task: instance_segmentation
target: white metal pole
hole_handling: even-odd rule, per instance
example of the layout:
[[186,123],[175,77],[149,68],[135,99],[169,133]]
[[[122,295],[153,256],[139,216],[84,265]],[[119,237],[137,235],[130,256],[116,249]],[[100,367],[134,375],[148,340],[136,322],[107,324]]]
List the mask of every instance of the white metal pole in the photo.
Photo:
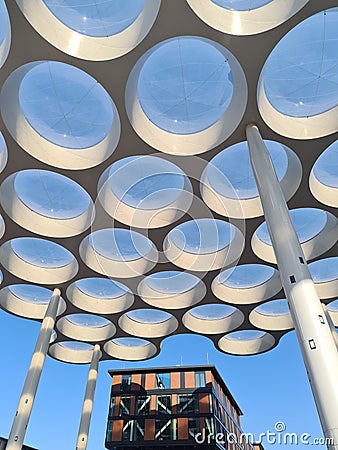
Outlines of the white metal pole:
[[93,352],[90,366],[88,376],[82,411],[77,441],[76,450],[86,450],[91,419],[93,407],[95,391],[97,382],[99,361],[101,356],[100,345],[95,345]]
[[6,450],[21,450],[36,394],[45,360],[49,345],[52,332],[54,327],[61,293],[59,289],[54,289],[51,299],[49,303],[43,320],[38,338],[28,371],[13,423],[7,443]]
[[327,446],[329,450],[338,450],[338,351],[329,325],[314,285],[303,252],[293,225],[285,199],[278,180],[268,151],[256,125],[247,125],[246,132],[250,155],[251,163],[260,196],[265,217],[281,277],[282,283],[289,305],[292,318],[308,375],[325,437],[327,438]]

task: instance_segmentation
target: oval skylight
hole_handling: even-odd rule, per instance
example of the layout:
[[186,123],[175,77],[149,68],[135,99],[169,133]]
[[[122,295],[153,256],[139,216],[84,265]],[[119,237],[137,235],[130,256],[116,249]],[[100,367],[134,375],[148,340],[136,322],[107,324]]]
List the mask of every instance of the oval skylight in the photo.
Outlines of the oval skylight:
[[336,75],[336,66],[338,61],[337,48],[338,40],[336,31],[338,22],[337,8],[332,8],[318,13],[302,22],[291,30],[279,43],[272,52],[267,60],[262,74],[266,96],[274,108],[281,113],[291,117],[304,118],[321,114],[338,106],[338,89]]
[[10,48],[11,36],[11,30],[9,18],[6,5],[4,0],[0,0],[0,68],[5,62]]
[[114,228],[116,229],[104,229],[96,231],[89,236],[89,242],[92,247],[97,253],[106,258],[119,261],[131,261],[136,260],[145,256],[153,249],[153,244],[149,239],[139,233],[124,229]]
[[[7,163],[8,156],[7,147],[5,140],[2,133],[0,131],[0,172],[2,172],[5,167]],[[1,11],[0,13],[1,15]]]
[[233,85],[232,74],[229,63],[222,53],[207,41],[195,37],[185,36],[186,37],[172,38],[162,43],[146,60],[141,70],[138,83],[138,94],[141,107],[146,115],[157,127],[174,134],[190,134],[200,132],[210,127],[219,120],[229,106],[233,93]]
[[211,0],[213,3],[221,7],[229,10],[240,11],[249,11],[255,9],[257,9],[268,4],[272,2],[274,0]]
[[81,2],[74,0],[43,0],[46,5],[53,14],[65,25],[81,34],[94,37],[105,37],[114,35],[120,33],[130,26],[137,18],[142,11],[147,0],[81,0]]
[[228,247],[234,237],[235,231],[233,226],[227,222],[216,219],[203,218],[189,221],[182,223],[169,232],[167,239],[175,245],[179,249],[185,252],[193,254],[208,254],[216,252]]
[[275,269],[269,266],[257,264],[242,264],[244,265],[239,265],[234,268],[231,268],[221,272],[217,277],[217,281],[220,283],[235,289],[246,289],[254,287],[262,284],[267,282],[275,273]]
[[18,257],[31,264],[39,267],[52,268],[58,268],[70,264],[74,259],[73,255],[70,252],[60,245],[44,239],[23,237],[14,239],[11,242],[11,246],[13,250]]
[[317,180],[326,186],[334,188],[338,188],[338,140],[336,140],[322,153],[315,163],[312,170]]
[[[217,193],[225,197],[236,199],[248,199],[259,196],[253,172],[251,166],[249,152],[247,142],[245,141],[231,146],[220,152],[212,159],[208,165],[205,173],[209,184]],[[271,157],[279,181],[285,176],[288,166],[288,159],[284,145],[273,141],[265,141]]]
[[134,208],[149,209],[159,209],[167,206],[174,202],[180,194],[184,187],[186,175],[177,166],[166,160],[152,156],[133,156],[125,158],[114,163],[109,170],[109,184],[111,189],[118,199],[124,203]]
[[164,271],[149,275],[144,281],[146,282],[149,287],[156,291],[170,295],[173,294],[179,294],[193,289],[201,282],[200,278],[199,278],[192,274],[186,272],[176,271]]
[[201,305],[194,308],[188,312],[194,317],[205,320],[209,320],[209,321],[222,319],[231,315],[238,310],[230,305],[216,304],[207,304],[205,305]]
[[315,261],[309,264],[309,269],[314,282],[316,283],[323,283],[332,281],[338,279],[338,257],[330,257],[332,258],[327,258]]
[[148,324],[157,324],[165,322],[169,320],[172,316],[172,315],[164,311],[152,309],[136,309],[125,314],[134,321],[141,323]]
[[12,285],[8,287],[12,294],[21,299],[28,302],[36,304],[40,304],[44,305],[48,304],[51,298],[52,292],[50,290],[40,286],[31,285],[27,284],[19,284],[15,285]]
[[88,314],[73,314],[66,316],[66,317],[68,321],[75,325],[83,327],[98,328],[106,326],[110,324],[110,322],[106,319],[102,317],[96,315]]
[[113,339],[113,343],[120,346],[124,347],[133,348],[138,347],[142,347],[146,346],[150,344],[148,340],[143,339],[128,337],[125,337],[121,338],[117,338]]
[[29,208],[39,214],[54,219],[68,219],[80,216],[88,209],[91,203],[90,197],[84,189],[74,181],[60,174],[45,170],[31,169],[18,172],[15,177],[14,188],[20,200]]
[[262,304],[258,306],[250,313],[249,318],[250,322],[256,327],[265,330],[288,330],[294,328],[289,308],[288,303],[286,299],[280,299],[276,300],[273,300]]
[[128,287],[114,280],[106,278],[85,278],[76,281],[76,286],[80,291],[89,296],[101,299],[117,298],[123,295],[130,290]]
[[24,116],[33,129],[46,140],[59,146],[71,149],[84,149],[92,147],[103,141],[110,131],[113,123],[113,111],[112,100],[106,91],[98,82],[85,72],[73,66],[64,63],[52,61],[44,61],[32,67],[22,79],[19,91],[19,102]]
[[254,310],[260,314],[267,316],[280,316],[285,315],[290,313],[288,303],[286,299],[277,299],[279,300],[275,300],[268,302],[264,303],[256,307]]

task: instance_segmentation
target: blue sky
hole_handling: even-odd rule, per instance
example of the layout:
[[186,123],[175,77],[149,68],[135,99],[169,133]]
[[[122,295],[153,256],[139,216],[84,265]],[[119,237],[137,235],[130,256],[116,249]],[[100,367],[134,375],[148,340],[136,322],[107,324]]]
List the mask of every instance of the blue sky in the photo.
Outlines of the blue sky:
[[[278,347],[263,355],[243,357],[225,355],[215,350],[212,343],[206,338],[195,336],[176,336],[168,338],[163,345],[162,352],[158,357],[143,363],[127,363],[120,361],[101,362],[89,441],[88,450],[103,450],[110,386],[110,377],[107,372],[115,368],[172,365],[206,364],[208,358],[210,363],[215,364],[244,413],[243,422],[244,431],[258,435],[269,430],[273,432],[275,423],[282,421],[286,426],[286,431],[300,434],[309,433],[313,438],[322,436],[322,432],[294,331],[283,337]],[[65,364],[47,357],[45,366],[26,437],[26,443],[42,450],[73,450],[75,446],[88,367]],[[0,410],[0,436],[8,436],[19,397],[40,326],[39,323],[14,317],[0,310],[0,336],[2,344],[2,363],[0,390],[1,405]],[[266,450],[281,448],[292,448],[292,446],[270,445],[263,441]],[[297,449],[308,449],[308,445],[296,445]],[[324,449],[324,445],[317,445],[313,448]]]

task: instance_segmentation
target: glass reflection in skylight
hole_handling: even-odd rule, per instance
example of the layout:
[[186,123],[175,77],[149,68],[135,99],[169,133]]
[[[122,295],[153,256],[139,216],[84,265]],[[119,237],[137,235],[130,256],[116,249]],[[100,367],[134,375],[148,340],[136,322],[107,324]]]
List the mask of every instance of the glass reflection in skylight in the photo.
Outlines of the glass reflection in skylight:
[[65,341],[63,342],[59,342],[58,345],[60,345],[60,346],[73,351],[90,351],[94,349],[93,345],[87,343],[76,341]]
[[[325,211],[319,209],[311,208],[300,208],[296,209],[290,210],[290,215],[300,242],[303,243],[313,238],[321,232],[325,226],[327,222],[327,215]],[[268,245],[272,245],[270,236],[267,228],[266,221],[256,229],[257,236],[261,241]]]
[[318,13],[302,22],[290,31],[273,50],[266,63],[263,72],[263,76],[265,91],[269,101],[279,112],[292,117],[307,117],[321,114],[337,106],[338,102],[338,75],[337,71],[338,55],[337,49],[338,43],[337,29],[338,23],[338,8],[333,8]]
[[334,312],[338,312],[338,299],[328,304],[327,307],[328,310]]
[[285,299],[277,299],[279,300],[275,300],[262,304],[255,308],[255,311],[263,315],[270,316],[280,316],[289,314],[290,312],[287,300]]
[[11,242],[12,249],[17,256],[26,262],[39,267],[52,268],[57,268],[65,266],[71,263],[74,259],[73,255],[70,252],[60,245],[50,241],[38,238],[33,238],[23,237],[14,239]]
[[88,74],[73,66],[59,62],[46,61],[34,66],[24,77],[19,88],[19,100],[24,116],[33,129],[45,139],[59,146],[74,149],[82,149],[89,148],[101,142],[108,134],[111,128],[113,120],[113,111],[112,102],[108,94],[102,86]]
[[237,11],[249,11],[255,9],[257,9],[268,4],[272,2],[274,0],[211,0],[213,3],[225,9]]
[[258,286],[269,281],[275,272],[274,268],[266,265],[258,264],[242,264],[244,265],[239,265],[234,268],[227,269],[221,272],[216,278],[218,282],[226,286],[234,288],[246,289]]
[[18,298],[31,303],[40,304],[48,304],[52,296],[52,291],[43,287],[33,285],[25,284],[18,284],[16,285],[12,285],[8,287],[11,293]]
[[112,340],[113,343],[124,347],[132,347],[130,348],[139,347],[144,347],[150,344],[149,341],[142,339],[138,338],[124,337],[122,338],[116,338]]
[[184,187],[186,175],[177,166],[166,160],[152,156],[133,156],[125,158],[114,163],[111,167],[109,173],[109,185],[114,194],[118,198],[124,203],[134,208],[154,210],[168,206],[178,198]]
[[122,296],[126,294],[129,290],[129,288],[118,282],[107,278],[87,278],[79,280],[75,282],[76,286],[80,291],[89,296],[101,299],[117,298]]
[[2,0],[0,0],[0,45],[1,45],[5,38],[8,31],[8,15],[6,6],[4,1]]
[[73,314],[66,317],[68,321],[78,326],[94,328],[104,327],[105,326],[110,325],[110,321],[102,317],[90,314]]
[[332,258],[327,258],[315,261],[309,264],[309,270],[313,279],[314,283],[321,283],[333,281],[338,279],[338,257],[330,257]]
[[78,33],[94,37],[108,37],[120,33],[130,26],[135,21],[142,11],[147,0],[51,0],[43,0],[50,11],[65,25]]
[[[245,141],[229,147],[217,154],[210,162],[207,168],[208,180],[211,186],[216,192],[225,197],[229,198],[250,199],[258,196],[258,192],[250,161],[250,157],[247,142]],[[269,151],[279,181],[285,176],[288,166],[288,158],[283,145],[273,141],[266,140],[265,142]]]
[[55,219],[69,219],[77,217],[84,213],[89,208],[91,200],[89,196],[85,190],[74,181],[62,175],[50,171],[33,169],[18,172],[15,178],[14,184],[14,188],[19,198],[28,208],[41,215]]
[[315,176],[319,182],[329,187],[338,188],[338,140],[336,140],[322,153],[315,163],[313,167],[313,171]]
[[114,260],[130,261],[142,258],[150,252],[154,247],[151,241],[147,238],[139,233],[124,229],[114,228],[116,229],[104,229],[96,231],[89,236],[89,242],[93,249],[102,256]]
[[172,317],[172,315],[164,311],[152,309],[137,309],[139,310],[134,310],[127,313],[126,314],[129,318],[135,321],[140,323],[151,324],[156,324],[164,322],[168,320]]
[[176,247],[185,252],[195,254],[210,254],[221,250],[230,245],[235,233],[235,227],[226,221],[215,219],[202,218],[185,222],[179,225],[169,232],[168,238]]
[[237,341],[250,341],[263,338],[264,337],[266,333],[262,331],[256,330],[240,330],[242,331],[237,331],[230,333],[225,336],[226,339]]
[[233,82],[231,70],[228,62],[224,55],[210,43],[197,37],[190,37],[186,36],[168,40],[160,44],[148,58],[141,69],[138,84],[138,95],[141,106],[145,114],[157,127],[174,134],[190,134],[200,132],[208,128],[218,121],[229,106],[233,93]]
[[186,292],[191,290],[195,288],[201,280],[196,276],[192,274],[186,272],[176,271],[164,271],[162,272],[154,273],[145,278],[146,284],[151,288],[157,291],[162,293],[173,294],[178,294]]
[[205,304],[207,305],[202,305],[194,308],[189,311],[190,314],[196,318],[206,320],[220,320],[230,316],[236,311],[236,308],[228,305],[216,304]]

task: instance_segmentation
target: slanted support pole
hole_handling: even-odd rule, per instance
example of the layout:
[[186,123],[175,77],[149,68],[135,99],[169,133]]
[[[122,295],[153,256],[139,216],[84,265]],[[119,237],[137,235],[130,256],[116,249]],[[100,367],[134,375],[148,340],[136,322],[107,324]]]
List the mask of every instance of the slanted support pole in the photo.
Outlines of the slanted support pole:
[[100,345],[95,345],[93,352],[90,366],[88,376],[82,411],[77,441],[76,450],[86,450],[91,419],[95,392],[98,374],[98,370],[99,362],[101,356]]
[[27,375],[19,402],[8,440],[6,450],[21,450],[23,445],[25,435],[35,398],[51,337],[52,332],[54,327],[60,298],[61,293],[59,289],[54,289],[51,299],[49,303],[43,320],[41,326],[38,338]]
[[289,305],[291,314],[317,408],[324,434],[327,439],[327,446],[329,450],[338,450],[338,351],[329,324],[325,315],[308,268],[299,240],[294,228],[284,196],[279,183],[268,151],[256,125],[247,125],[246,132],[252,168],[254,173],[265,217],[281,278],[282,283]]

